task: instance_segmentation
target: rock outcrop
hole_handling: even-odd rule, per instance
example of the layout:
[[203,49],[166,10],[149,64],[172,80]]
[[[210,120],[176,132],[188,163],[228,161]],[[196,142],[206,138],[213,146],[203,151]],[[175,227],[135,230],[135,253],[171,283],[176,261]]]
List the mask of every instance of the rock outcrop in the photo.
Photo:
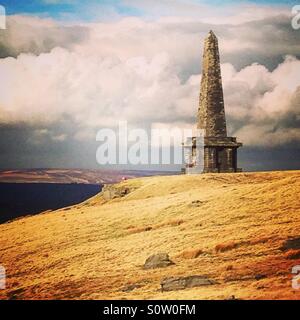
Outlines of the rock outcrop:
[[208,277],[204,276],[194,275],[195,276],[181,277],[172,277],[164,278],[161,283],[161,290],[163,291],[184,290],[182,289],[197,287],[211,285],[215,284],[215,281],[208,278]]
[[144,265],[144,269],[151,269],[167,267],[167,266],[174,265],[174,262],[171,261],[168,254],[166,253],[157,253],[159,254],[155,254],[147,258],[147,259]]
[[104,199],[106,200],[110,200],[123,197],[130,193],[130,189],[129,188],[124,186],[123,188],[117,187],[116,186],[116,185],[111,184],[113,185],[105,185],[102,190],[102,194]]

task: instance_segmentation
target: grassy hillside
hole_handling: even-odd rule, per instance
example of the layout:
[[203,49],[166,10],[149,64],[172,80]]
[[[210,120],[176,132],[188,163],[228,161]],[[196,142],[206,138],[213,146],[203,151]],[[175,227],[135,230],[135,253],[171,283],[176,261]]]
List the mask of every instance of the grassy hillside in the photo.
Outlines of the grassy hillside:
[[[300,263],[300,248],[281,249],[287,239],[300,237],[300,171],[282,172],[226,174],[211,174],[192,176],[151,177],[128,180],[113,187],[126,196],[110,200],[107,195],[99,195],[79,205],[22,219],[0,226],[0,263],[6,267],[8,277],[6,290],[0,290],[0,298],[21,299],[62,299],[226,299],[233,295],[241,299],[300,299],[300,290],[293,290],[291,284],[291,267]],[[160,292],[161,279],[168,276],[184,276],[205,275],[217,282],[212,285],[176,291]],[[175,264],[165,268],[145,270],[141,267],[149,255],[166,251]],[[133,290],[123,290],[127,285],[137,285]]]

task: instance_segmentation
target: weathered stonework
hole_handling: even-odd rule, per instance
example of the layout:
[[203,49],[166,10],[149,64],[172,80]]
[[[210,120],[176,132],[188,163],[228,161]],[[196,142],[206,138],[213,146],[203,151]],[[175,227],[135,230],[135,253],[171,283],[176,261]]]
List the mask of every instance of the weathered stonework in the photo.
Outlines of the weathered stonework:
[[211,30],[206,38],[204,44],[203,63],[201,85],[197,127],[204,130],[204,168],[203,172],[236,172],[242,170],[237,168],[237,150],[242,144],[237,142],[235,137],[227,137],[226,121],[224,103],[222,84],[219,55],[218,42],[217,38]]
[[212,31],[210,31],[207,38],[205,39],[204,48],[202,71],[201,87],[198,114],[198,128],[205,130],[205,136],[214,137],[219,137],[217,136],[225,137],[227,136],[225,115],[223,94],[220,64],[218,45],[218,40]]

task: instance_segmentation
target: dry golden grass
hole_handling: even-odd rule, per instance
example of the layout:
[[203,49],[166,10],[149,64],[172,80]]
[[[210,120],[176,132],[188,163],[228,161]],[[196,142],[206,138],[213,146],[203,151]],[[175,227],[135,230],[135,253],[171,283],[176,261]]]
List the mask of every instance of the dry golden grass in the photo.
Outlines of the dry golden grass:
[[[0,225],[0,262],[7,270],[7,290],[0,290],[0,298],[5,299],[209,299],[225,299],[233,295],[241,299],[300,299],[300,292],[291,288],[291,267],[300,263],[298,251],[281,251],[282,244],[288,238],[300,236],[300,171],[284,172],[222,174],[212,174],[189,176],[151,177],[124,181],[117,188],[127,188],[132,191],[125,197],[107,201],[99,195],[68,210],[58,210]],[[159,292],[161,279],[167,276],[203,275],[208,276],[216,281],[215,285],[170,292]],[[157,252],[167,252],[175,265],[162,269],[144,270],[142,266],[147,257]],[[122,287],[135,284],[139,285],[131,292],[123,292]]]
[[189,250],[185,250],[177,255],[176,258],[190,259],[194,259],[199,257],[204,252],[200,249],[187,249]]
[[230,241],[232,242],[223,243],[216,245],[215,250],[217,253],[220,252],[224,252],[235,249],[236,248],[240,245],[239,244],[238,242]]

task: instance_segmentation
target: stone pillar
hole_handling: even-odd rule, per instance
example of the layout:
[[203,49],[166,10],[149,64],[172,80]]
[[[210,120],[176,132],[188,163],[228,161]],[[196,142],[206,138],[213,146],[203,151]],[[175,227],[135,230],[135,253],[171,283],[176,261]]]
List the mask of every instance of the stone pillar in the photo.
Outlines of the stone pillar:
[[227,165],[228,171],[233,171],[233,152],[232,148],[226,148],[227,160]]
[[218,42],[217,38],[211,30],[205,40],[204,47],[202,70],[202,75],[200,97],[198,113],[198,129],[204,129],[205,136],[210,137],[227,137],[223,92],[221,75]]
[[205,147],[204,152],[204,172],[217,172],[217,151],[215,147]]

